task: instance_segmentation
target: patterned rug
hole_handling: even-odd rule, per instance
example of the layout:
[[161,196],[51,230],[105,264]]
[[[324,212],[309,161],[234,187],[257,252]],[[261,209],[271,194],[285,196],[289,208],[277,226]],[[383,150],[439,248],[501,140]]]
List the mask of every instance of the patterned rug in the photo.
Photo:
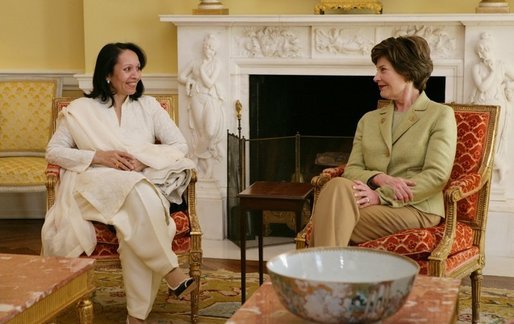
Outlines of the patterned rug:
[[[482,287],[481,298],[480,323],[490,323],[499,324],[514,323],[514,291],[505,289],[483,288]],[[467,286],[463,286],[460,288],[459,299],[459,309],[458,324],[471,323],[471,287]]]
[[[200,300],[199,323],[224,323],[240,306],[240,274],[226,270],[210,271],[203,270],[200,289]],[[107,270],[103,269],[95,271],[96,290],[93,297],[94,309],[94,324],[124,323],[127,317],[125,295],[122,284],[122,276],[120,270]],[[174,299],[168,300],[167,285],[163,282],[160,288],[151,313],[147,319],[147,323],[170,324],[190,323],[190,305],[189,296],[181,300]],[[71,306],[59,316],[54,323],[65,324],[78,322],[75,306]],[[247,273],[247,299],[258,288],[258,273]]]
[[[199,323],[224,323],[240,306],[240,273],[223,270],[217,271],[203,271],[200,290],[200,318]],[[117,270],[102,270],[96,272],[96,284],[97,288],[93,298],[94,306],[94,324],[125,323],[126,315],[125,295],[123,290],[121,273]],[[502,289],[482,288],[481,323],[513,323],[514,317],[514,291]],[[148,323],[166,324],[171,323],[176,324],[189,323],[190,304],[188,299],[178,300],[167,300],[167,287],[163,282],[157,297],[152,311],[148,319]],[[460,288],[459,303],[459,311],[458,324],[471,323],[471,289],[467,285]],[[75,307],[70,307],[57,318],[55,323],[78,323]],[[247,273],[247,299],[258,288],[258,273]]]

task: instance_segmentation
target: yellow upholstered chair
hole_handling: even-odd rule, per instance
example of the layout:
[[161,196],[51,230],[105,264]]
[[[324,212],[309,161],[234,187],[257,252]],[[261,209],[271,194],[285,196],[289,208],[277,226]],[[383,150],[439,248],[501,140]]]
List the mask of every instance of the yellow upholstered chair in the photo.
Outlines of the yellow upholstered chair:
[[[485,236],[492,176],[494,149],[498,120],[499,106],[472,105],[456,104],[449,104],[454,110],[457,123],[457,151],[450,178],[444,190],[445,208],[445,219],[435,227],[405,230],[374,240],[361,243],[357,246],[389,251],[410,257],[420,265],[420,274],[441,277],[463,278],[470,275],[472,288],[472,323],[479,323],[480,294],[482,278],[482,269],[485,263]],[[315,188],[315,203],[324,184],[334,177],[341,176],[344,170],[344,166],[328,169],[312,179],[312,183]],[[297,248],[308,247],[312,231],[312,223],[310,220],[307,225],[296,237]]]
[[[202,259],[201,238],[202,234],[199,221],[196,212],[196,199],[195,186],[197,179],[195,170],[193,176],[184,195],[186,204],[179,206],[172,206],[170,212],[171,216],[176,224],[176,234],[170,247],[178,257],[180,265],[189,267],[189,275],[194,278],[198,283],[197,288],[191,292],[191,322],[195,323],[198,321],[199,301],[199,293]],[[90,258],[97,259],[97,267],[120,267],[118,248],[118,242],[114,227],[97,222],[93,222],[95,229],[97,241],[96,247]],[[52,206],[55,199],[55,188],[59,180],[59,166],[48,164],[47,173],[48,206]],[[154,96],[160,103],[163,108],[169,113],[171,118],[177,118],[177,112],[176,97],[170,96]],[[59,97],[54,99],[53,109],[52,132],[55,131],[57,114],[62,110],[66,108],[73,98],[65,97]]]
[[45,192],[45,175],[46,163],[44,156],[50,133],[52,102],[53,98],[60,94],[60,83],[56,80],[31,79],[29,80],[0,80],[0,193],[17,192]]

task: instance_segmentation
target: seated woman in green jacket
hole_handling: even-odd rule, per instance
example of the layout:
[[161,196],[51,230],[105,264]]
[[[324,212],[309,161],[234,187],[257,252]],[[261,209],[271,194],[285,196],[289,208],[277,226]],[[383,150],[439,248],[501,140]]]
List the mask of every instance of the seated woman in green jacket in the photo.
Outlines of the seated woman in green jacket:
[[376,67],[375,81],[379,88],[381,97],[392,100],[386,107],[366,113],[359,121],[355,135],[351,154],[342,177],[332,179],[322,188],[312,216],[313,232],[310,246],[346,246],[351,242],[358,243],[382,237],[404,229],[436,226],[444,216],[443,190],[449,178],[455,157],[457,129],[453,110],[449,107],[432,101],[426,96],[424,89],[433,69],[429,46],[425,39],[417,35],[385,39],[371,50],[371,58]]

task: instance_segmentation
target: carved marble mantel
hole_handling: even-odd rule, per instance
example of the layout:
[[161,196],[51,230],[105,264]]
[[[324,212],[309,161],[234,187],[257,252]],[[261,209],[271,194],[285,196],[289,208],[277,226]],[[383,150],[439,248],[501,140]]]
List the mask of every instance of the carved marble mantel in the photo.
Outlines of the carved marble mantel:
[[[226,67],[219,78],[219,85],[225,90],[224,103],[226,129],[237,134],[237,123],[234,107],[236,101],[240,100],[243,106],[242,119],[243,136],[248,137],[249,120],[247,108],[249,104],[249,75],[255,74],[330,75],[374,75],[375,69],[369,58],[371,46],[388,37],[406,34],[417,34],[426,38],[431,46],[434,63],[434,76],[446,76],[446,101],[469,102],[475,88],[471,76],[472,66],[479,60],[474,50],[482,32],[489,32],[496,40],[498,58],[514,66],[514,47],[510,40],[514,31],[514,14],[437,14],[397,15],[385,14],[381,15],[315,15],[221,16],[160,15],[160,21],[176,24],[178,32],[178,74],[193,59],[201,55],[203,39],[207,33],[215,34],[220,44],[217,55]],[[513,211],[514,187],[506,188],[496,185],[490,207],[492,211],[505,212]],[[214,167],[215,181],[223,200],[226,199],[226,158]],[[187,137],[191,135],[186,127],[188,123],[186,109],[187,103],[183,85],[179,87],[180,126]],[[514,140],[508,140],[510,158],[514,158]],[[221,222],[226,223],[226,210],[216,212]],[[506,183],[514,183],[514,170],[507,174]]]

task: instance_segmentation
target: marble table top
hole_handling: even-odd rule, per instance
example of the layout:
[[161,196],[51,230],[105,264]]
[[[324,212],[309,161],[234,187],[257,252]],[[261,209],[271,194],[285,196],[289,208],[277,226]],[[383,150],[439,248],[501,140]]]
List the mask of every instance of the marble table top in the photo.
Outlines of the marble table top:
[[[456,320],[459,288],[461,280],[459,279],[431,277],[418,275],[414,282],[413,288],[406,302],[398,312],[391,317],[381,322],[382,324],[389,323],[452,323]],[[283,307],[276,294],[270,281],[266,281],[227,322],[227,324],[246,323],[287,323],[306,324],[311,322],[294,315]]]
[[93,269],[95,260],[84,258],[45,257],[34,255],[26,255],[4,254],[0,254],[0,323],[6,322],[17,314],[22,312],[84,273]]

